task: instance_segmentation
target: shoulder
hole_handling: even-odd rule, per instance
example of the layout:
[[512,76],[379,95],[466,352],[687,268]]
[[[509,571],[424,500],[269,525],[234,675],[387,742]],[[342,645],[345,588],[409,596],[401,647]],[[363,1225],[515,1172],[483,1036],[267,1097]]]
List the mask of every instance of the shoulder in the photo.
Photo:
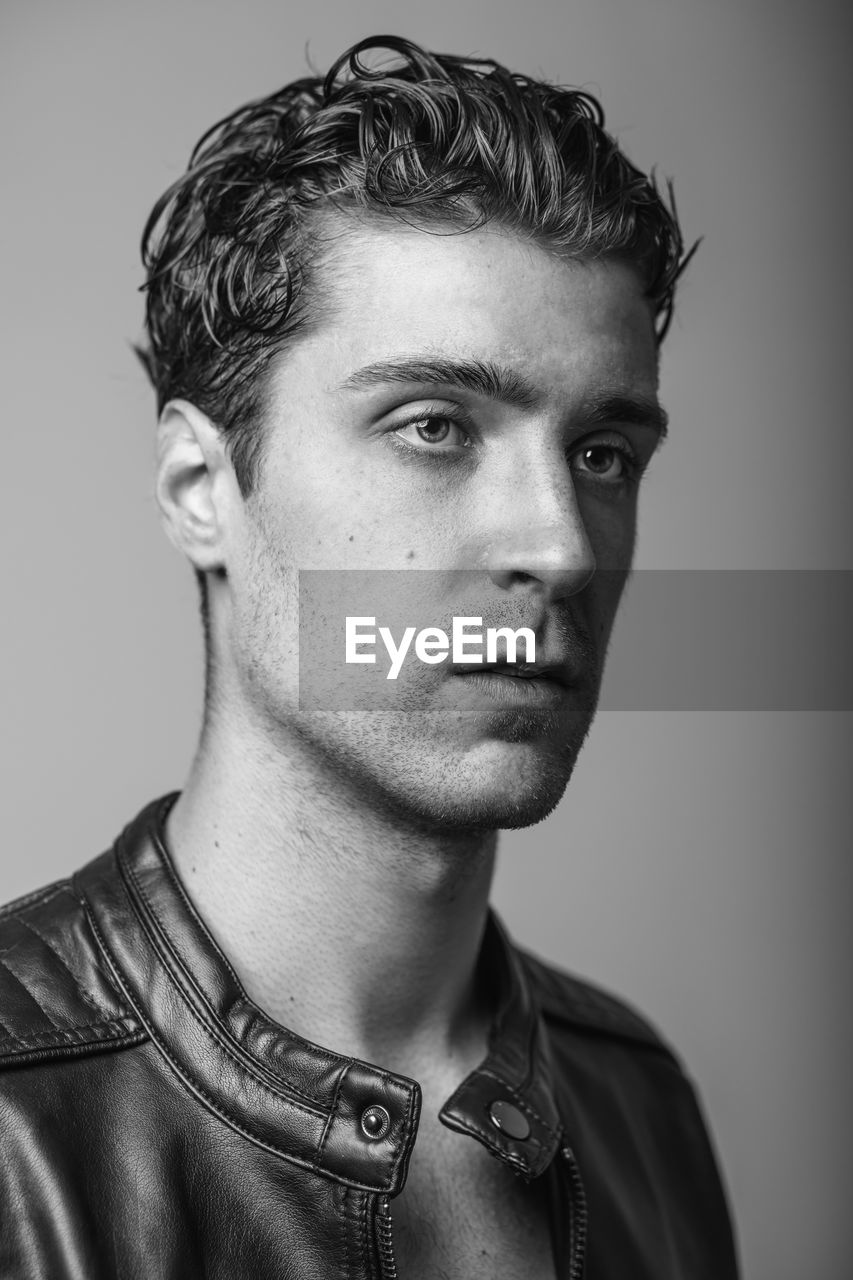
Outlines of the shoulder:
[[61,880],[0,907],[0,1070],[59,1057],[67,1057],[136,1042],[142,1030],[107,971],[87,916],[85,902],[75,889],[73,880]]
[[541,1013],[551,1058],[555,1101],[585,1179],[591,1203],[604,1221],[617,1210],[615,1221],[624,1221],[625,1206],[638,1206],[638,1187],[648,1197],[639,1231],[649,1231],[649,1240],[662,1232],[672,1250],[671,1261],[679,1275],[695,1274],[690,1263],[706,1262],[701,1274],[735,1276],[737,1268],[730,1216],[713,1140],[697,1089],[679,1056],[646,1017],[621,998],[522,951],[518,954],[525,970],[531,994]]
[[665,1055],[677,1064],[678,1060],[672,1048],[648,1019],[625,1000],[586,980],[561,970],[522,949],[517,950],[535,1000],[547,1023],[554,1029],[564,1028],[584,1035],[614,1039]]

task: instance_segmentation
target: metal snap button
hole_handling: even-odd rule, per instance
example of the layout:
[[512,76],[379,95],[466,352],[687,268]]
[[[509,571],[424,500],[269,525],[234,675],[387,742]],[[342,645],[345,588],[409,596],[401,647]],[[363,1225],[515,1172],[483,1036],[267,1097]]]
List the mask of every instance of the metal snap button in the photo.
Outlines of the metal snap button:
[[527,1139],[530,1133],[530,1125],[526,1116],[515,1105],[503,1100],[495,1100],[489,1106],[489,1116],[492,1123],[498,1130],[510,1137],[522,1141]]
[[391,1119],[388,1111],[382,1105],[374,1104],[365,1109],[360,1120],[362,1130],[366,1137],[372,1140],[380,1140],[386,1135],[390,1127]]

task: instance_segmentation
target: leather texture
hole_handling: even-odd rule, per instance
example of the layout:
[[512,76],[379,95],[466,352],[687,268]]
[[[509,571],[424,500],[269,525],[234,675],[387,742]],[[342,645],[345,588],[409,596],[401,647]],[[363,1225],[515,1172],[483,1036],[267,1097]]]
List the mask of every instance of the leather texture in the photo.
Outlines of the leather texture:
[[[422,1102],[417,1082],[310,1043],[272,1021],[250,1000],[183,890],[163,842],[163,825],[173,794],[148,805],[111,848],[72,877],[19,900],[0,912],[0,1279],[5,1280],[234,1280],[261,1276],[285,1280],[383,1280],[380,1216],[404,1186]],[[547,1178],[557,1274],[596,1280],[732,1280],[738,1275],[731,1226],[713,1152],[693,1088],[672,1052],[643,1019],[622,1002],[517,950],[492,914],[482,952],[501,994],[487,1057],[446,1102],[440,1116],[447,1125],[478,1140],[524,1178]],[[499,1099],[524,1114],[529,1132],[522,1140],[494,1127],[488,1109]],[[367,1137],[360,1122],[366,1108],[379,1104],[391,1119],[381,1138]]]

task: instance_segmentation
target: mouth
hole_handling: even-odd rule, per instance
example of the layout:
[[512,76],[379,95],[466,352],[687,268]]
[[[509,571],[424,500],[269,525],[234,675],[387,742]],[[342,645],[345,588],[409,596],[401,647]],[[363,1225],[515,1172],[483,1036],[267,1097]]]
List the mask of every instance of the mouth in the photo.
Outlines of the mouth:
[[523,662],[512,663],[498,662],[490,664],[454,664],[451,669],[453,675],[464,676],[478,675],[497,676],[520,681],[546,681],[567,688],[575,686],[578,682],[577,673],[568,662],[531,663]]
[[454,666],[451,671],[453,677],[471,689],[506,704],[552,706],[566,701],[578,682],[576,674],[567,664],[496,663],[492,664],[464,664]]

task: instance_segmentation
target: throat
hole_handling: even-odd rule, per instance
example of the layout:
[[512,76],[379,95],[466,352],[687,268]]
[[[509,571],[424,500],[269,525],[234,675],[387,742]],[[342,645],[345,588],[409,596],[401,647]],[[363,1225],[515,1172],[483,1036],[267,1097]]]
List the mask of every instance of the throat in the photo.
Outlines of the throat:
[[233,789],[233,776],[226,781],[203,773],[191,779],[167,820],[166,839],[188,894],[250,996],[271,1019],[332,1050],[397,1069],[405,1062],[418,1061],[428,1049],[444,1060],[467,1060],[483,1034],[483,997],[476,978],[477,961],[486,921],[496,839],[495,833],[440,839],[385,822],[380,813],[341,809],[340,797],[292,784],[265,791],[265,806],[241,804]]
[[553,1260],[546,1175],[528,1183],[473,1138],[445,1128],[432,1113],[432,1107],[425,1107],[404,1191],[390,1204],[400,1273],[417,1280],[446,1276],[455,1280],[511,1280],[523,1275],[530,1280],[553,1280],[556,1274]]

